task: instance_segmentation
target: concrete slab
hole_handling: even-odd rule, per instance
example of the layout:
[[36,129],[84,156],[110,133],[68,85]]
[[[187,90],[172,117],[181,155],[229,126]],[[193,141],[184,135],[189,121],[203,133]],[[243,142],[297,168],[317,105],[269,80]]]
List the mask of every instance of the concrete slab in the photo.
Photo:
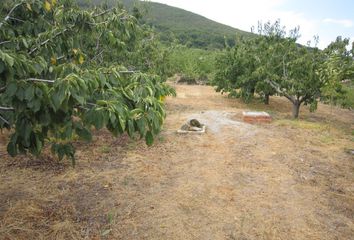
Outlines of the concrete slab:
[[206,127],[204,124],[201,129],[202,130],[196,131],[180,130],[182,129],[177,130],[177,133],[182,134],[204,134],[206,131]]

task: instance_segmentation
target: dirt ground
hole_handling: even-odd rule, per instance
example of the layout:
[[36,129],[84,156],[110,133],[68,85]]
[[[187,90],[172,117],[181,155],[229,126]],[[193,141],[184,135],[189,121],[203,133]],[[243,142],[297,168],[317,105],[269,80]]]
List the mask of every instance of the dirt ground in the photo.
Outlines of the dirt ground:
[[[300,121],[290,120],[291,106],[287,100],[279,97],[271,98],[270,107],[256,101],[247,105],[214,92],[211,87],[176,85],[178,97],[168,98],[166,102],[168,115],[162,132],[153,146],[149,148],[142,142],[135,142],[124,136],[115,139],[106,131],[97,132],[92,143],[77,143],[77,165],[74,170],[68,161],[58,162],[47,154],[38,159],[31,157],[9,158],[6,154],[6,133],[0,134],[0,239],[202,239],[235,239],[240,240],[263,239],[354,239],[354,157],[348,150],[354,148],[354,112],[321,105],[316,113],[309,113],[306,107],[302,108]],[[265,110],[273,116],[273,123],[254,125],[241,122],[243,110]],[[196,118],[207,125],[207,133],[202,135],[177,135],[176,130],[189,118]]]

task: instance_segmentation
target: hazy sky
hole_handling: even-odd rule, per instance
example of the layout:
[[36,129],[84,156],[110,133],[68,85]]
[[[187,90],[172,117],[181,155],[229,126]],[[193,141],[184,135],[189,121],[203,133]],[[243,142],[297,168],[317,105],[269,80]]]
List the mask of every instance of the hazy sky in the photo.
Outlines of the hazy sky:
[[252,26],[256,26],[259,20],[265,22],[269,20],[273,22],[278,19],[281,19],[281,24],[286,26],[288,30],[300,25],[301,39],[298,41],[304,45],[308,40],[313,40],[313,35],[318,35],[320,39],[318,47],[324,48],[339,35],[354,40],[354,0],[262,0],[247,0],[243,1],[237,0],[153,0],[153,1],[167,4],[188,10],[204,16],[208,18],[249,32]]

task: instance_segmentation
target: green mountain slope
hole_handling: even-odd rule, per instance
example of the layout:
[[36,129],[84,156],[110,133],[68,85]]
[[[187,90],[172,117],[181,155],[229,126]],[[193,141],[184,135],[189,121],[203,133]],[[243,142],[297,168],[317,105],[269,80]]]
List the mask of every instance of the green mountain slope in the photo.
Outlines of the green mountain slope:
[[154,27],[159,32],[161,32],[161,39],[164,41],[173,41],[174,38],[178,39],[181,43],[191,47],[210,49],[223,47],[226,39],[230,45],[234,44],[237,35],[238,36],[251,37],[252,33],[247,32],[222,24],[216,22],[194,13],[178,8],[158,3],[148,1],[126,0],[119,1],[117,0],[93,0],[89,1],[85,0],[76,0],[82,5],[95,5],[105,3],[110,5],[122,2],[125,7],[131,11],[135,5],[143,14],[143,20],[148,24]]
[[150,2],[139,3],[145,5],[147,10],[146,15],[146,20],[160,31],[164,33],[166,40],[173,34],[184,44],[195,47],[204,48],[217,48],[224,47],[225,37],[231,45],[234,42],[236,35],[250,36],[251,34],[216,22],[199,15],[179,8],[173,7],[163,4]]

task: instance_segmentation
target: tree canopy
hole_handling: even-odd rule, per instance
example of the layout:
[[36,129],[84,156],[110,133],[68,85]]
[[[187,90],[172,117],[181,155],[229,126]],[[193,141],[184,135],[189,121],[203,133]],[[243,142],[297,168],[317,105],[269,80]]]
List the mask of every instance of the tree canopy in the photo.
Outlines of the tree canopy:
[[151,30],[139,24],[136,18],[125,11],[122,7],[81,9],[70,0],[23,0],[9,1],[5,0],[0,11],[0,128],[7,128],[13,130],[8,145],[8,152],[13,156],[20,153],[40,154],[45,144],[50,142],[52,151],[61,158],[67,156],[74,160],[75,150],[71,142],[74,136],[78,136],[84,140],[90,140],[93,127],[97,129],[105,127],[115,135],[126,132],[132,137],[138,135],[145,138],[148,145],[152,144],[154,136],[160,131],[165,115],[164,105],[160,97],[174,94],[174,90],[164,83],[161,78],[164,74],[163,62],[164,52],[160,50]]
[[267,103],[270,95],[277,94],[285,97],[293,104],[293,109],[292,114],[294,118],[298,118],[300,106],[304,104],[310,105],[310,110],[315,110],[320,99],[329,98],[325,95],[338,95],[341,89],[341,81],[347,77],[352,76],[353,66],[353,50],[349,51],[346,48],[349,42],[348,39],[343,39],[339,38],[324,51],[319,50],[316,46],[302,46],[296,43],[299,36],[299,29],[295,28],[287,33],[285,27],[281,26],[280,21],[276,21],[273,25],[269,22],[263,25],[259,23],[258,30],[258,37],[254,39],[239,39],[235,47],[227,49],[223,56],[220,57],[217,62],[219,70],[217,73],[213,83],[218,91],[228,92],[232,96],[239,97],[248,102],[256,93],[263,97]]

